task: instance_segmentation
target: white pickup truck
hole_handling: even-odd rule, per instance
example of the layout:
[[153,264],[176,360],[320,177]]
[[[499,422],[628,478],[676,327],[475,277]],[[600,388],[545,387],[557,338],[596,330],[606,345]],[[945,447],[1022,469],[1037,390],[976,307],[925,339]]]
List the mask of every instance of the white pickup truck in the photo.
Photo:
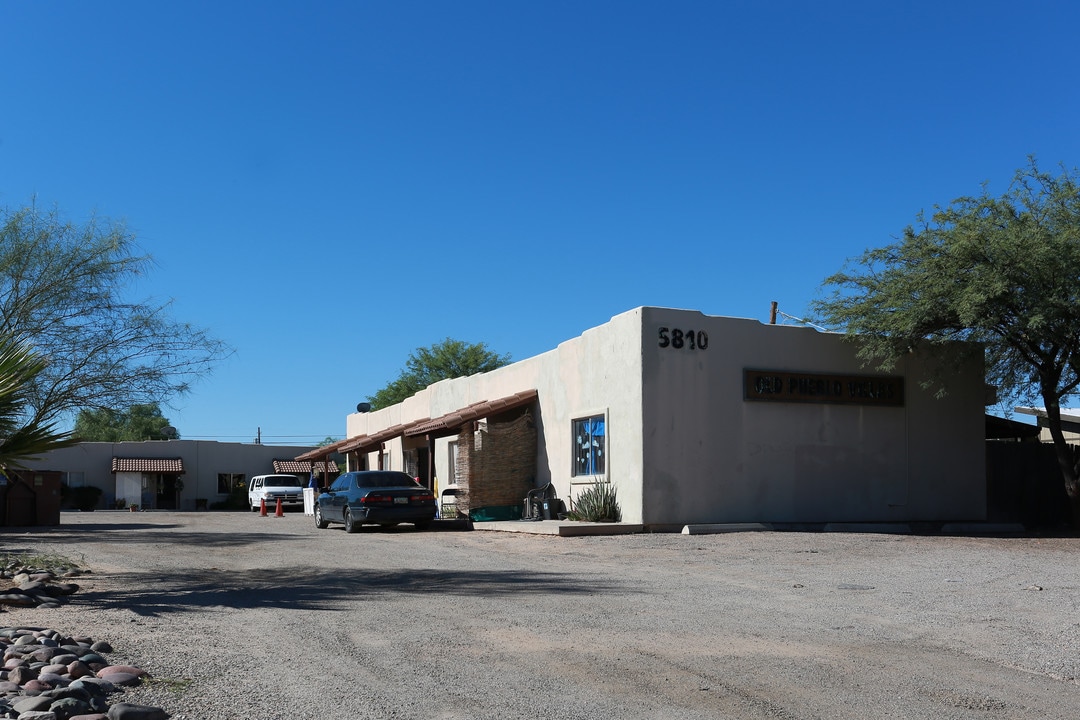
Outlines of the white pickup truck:
[[281,499],[283,508],[296,507],[303,507],[303,484],[299,476],[282,474],[260,475],[252,477],[249,484],[248,497],[249,506],[254,513],[261,510],[263,500],[268,511],[276,511],[277,500]]

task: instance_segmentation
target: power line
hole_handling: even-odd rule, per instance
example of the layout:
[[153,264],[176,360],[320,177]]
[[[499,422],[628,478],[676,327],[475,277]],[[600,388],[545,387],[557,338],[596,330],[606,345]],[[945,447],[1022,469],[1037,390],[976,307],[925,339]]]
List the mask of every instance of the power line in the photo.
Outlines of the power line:
[[790,315],[781,311],[777,310],[777,313],[785,318],[811,327],[822,332],[830,332],[825,328],[815,324],[809,320]]

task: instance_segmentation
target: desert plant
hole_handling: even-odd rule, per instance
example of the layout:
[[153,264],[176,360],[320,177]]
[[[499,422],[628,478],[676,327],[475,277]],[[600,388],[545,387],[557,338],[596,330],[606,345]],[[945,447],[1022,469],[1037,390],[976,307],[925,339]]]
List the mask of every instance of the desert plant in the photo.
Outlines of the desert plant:
[[250,506],[248,503],[246,483],[241,482],[232,489],[229,495],[226,499],[209,504],[210,510],[249,510]]
[[602,482],[591,486],[582,492],[575,501],[573,509],[566,515],[571,519],[593,522],[617,522],[621,520],[621,512],[617,497],[617,493],[613,484],[609,482]]
[[77,572],[84,563],[77,562],[65,556],[49,553],[36,553],[28,551],[15,550],[11,551],[0,552],[0,568],[12,574],[29,570],[42,571],[49,571],[59,575],[71,572]]

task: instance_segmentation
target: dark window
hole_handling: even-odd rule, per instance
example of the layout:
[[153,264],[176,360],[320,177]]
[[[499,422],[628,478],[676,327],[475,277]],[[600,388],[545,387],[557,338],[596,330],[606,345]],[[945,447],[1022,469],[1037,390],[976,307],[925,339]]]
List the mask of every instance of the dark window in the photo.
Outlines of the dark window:
[[219,473],[217,477],[218,479],[218,494],[228,495],[236,489],[246,489],[246,479],[244,474],[230,473]]

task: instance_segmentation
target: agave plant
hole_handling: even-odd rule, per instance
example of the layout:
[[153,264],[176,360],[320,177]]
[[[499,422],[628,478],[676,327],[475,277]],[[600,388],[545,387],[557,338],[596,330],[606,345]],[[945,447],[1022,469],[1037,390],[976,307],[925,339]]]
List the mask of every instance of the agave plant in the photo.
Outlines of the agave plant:
[[27,348],[6,337],[0,337],[0,468],[24,468],[23,461],[31,459],[51,450],[75,444],[76,440],[68,432],[59,432],[53,423],[46,423],[34,417],[27,417],[26,411],[33,386],[33,381],[46,366],[46,361]]
[[585,490],[579,495],[574,503],[574,508],[568,515],[571,519],[595,522],[617,522],[621,520],[621,511],[618,503],[616,490],[613,484],[609,482],[602,482],[591,486]]

